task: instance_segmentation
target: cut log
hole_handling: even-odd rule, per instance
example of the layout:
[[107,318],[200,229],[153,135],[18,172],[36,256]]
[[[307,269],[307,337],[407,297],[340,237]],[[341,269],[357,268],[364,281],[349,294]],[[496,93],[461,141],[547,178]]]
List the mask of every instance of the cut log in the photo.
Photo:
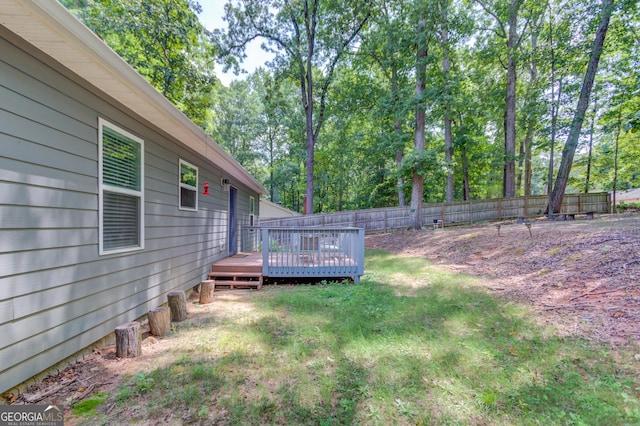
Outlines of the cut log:
[[142,335],[139,321],[134,321],[124,325],[116,327],[115,331],[116,343],[116,356],[119,358],[131,358],[138,357],[142,352]]
[[168,302],[171,314],[171,322],[179,322],[183,321],[187,318],[186,299],[184,291],[173,291],[168,294]]
[[215,284],[215,280],[206,280],[200,283],[200,293],[199,304],[207,304],[212,302],[214,297]]
[[148,317],[150,332],[152,335],[161,337],[167,334],[170,329],[171,324],[171,313],[168,307],[162,306],[152,310],[148,312]]

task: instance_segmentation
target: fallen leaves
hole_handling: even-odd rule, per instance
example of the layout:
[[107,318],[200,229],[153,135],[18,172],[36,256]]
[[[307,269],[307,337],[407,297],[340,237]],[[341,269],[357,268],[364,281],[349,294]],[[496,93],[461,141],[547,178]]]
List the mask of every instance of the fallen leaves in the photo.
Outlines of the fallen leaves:
[[[498,230],[500,238],[496,238],[497,224],[488,224],[469,227],[450,227],[441,232],[429,230],[370,235],[366,239],[367,248],[380,248],[403,255],[424,257],[430,261],[458,271],[485,278],[478,284],[516,301],[529,303],[540,316],[541,322],[558,327],[568,334],[580,333],[589,337],[623,345],[632,340],[640,340],[640,214],[602,216],[595,220],[582,220],[559,222],[542,219],[531,222],[531,236],[528,229],[514,222],[501,222]],[[581,319],[586,313],[589,317],[588,323]]]

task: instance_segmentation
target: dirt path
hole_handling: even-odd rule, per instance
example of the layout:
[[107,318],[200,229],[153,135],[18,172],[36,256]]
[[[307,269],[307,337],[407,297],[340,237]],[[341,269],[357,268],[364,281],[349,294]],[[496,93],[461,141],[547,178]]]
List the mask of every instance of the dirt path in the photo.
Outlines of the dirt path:
[[607,342],[614,346],[625,345],[631,341],[640,341],[640,214],[599,217],[594,220],[581,220],[558,222],[541,219],[531,223],[531,234],[526,225],[515,221],[472,227],[422,231],[407,231],[399,233],[367,236],[366,248],[381,248],[403,255],[423,257],[434,263],[472,275],[488,278],[482,281],[489,290],[510,299],[530,304],[542,323],[556,326],[564,334],[578,334],[587,338]]

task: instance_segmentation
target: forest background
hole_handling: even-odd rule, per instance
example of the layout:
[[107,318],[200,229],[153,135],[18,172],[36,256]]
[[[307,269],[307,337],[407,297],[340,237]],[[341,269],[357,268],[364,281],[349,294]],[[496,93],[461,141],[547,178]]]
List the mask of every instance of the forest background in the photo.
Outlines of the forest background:
[[[547,194],[564,182],[563,193],[622,190],[640,186],[640,14],[637,0],[266,0],[236,0],[225,4],[226,29],[207,31],[198,18],[202,7],[194,0],[60,0],[73,13],[230,154],[265,186],[269,200],[300,212],[306,199],[309,212],[325,212],[460,200]],[[246,46],[256,39],[275,59],[225,86],[215,76],[220,67],[241,73]],[[596,77],[590,86],[589,71]]]

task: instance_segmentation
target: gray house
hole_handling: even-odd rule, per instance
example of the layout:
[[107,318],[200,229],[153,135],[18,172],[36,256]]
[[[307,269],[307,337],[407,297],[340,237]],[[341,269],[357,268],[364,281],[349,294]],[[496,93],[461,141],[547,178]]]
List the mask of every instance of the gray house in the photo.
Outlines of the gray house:
[[189,289],[206,277],[212,263],[237,251],[240,224],[253,222],[264,188],[246,171],[71,14],[55,0],[0,0],[0,392],[8,390],[109,335],[117,326],[140,317],[165,302],[168,291]]

